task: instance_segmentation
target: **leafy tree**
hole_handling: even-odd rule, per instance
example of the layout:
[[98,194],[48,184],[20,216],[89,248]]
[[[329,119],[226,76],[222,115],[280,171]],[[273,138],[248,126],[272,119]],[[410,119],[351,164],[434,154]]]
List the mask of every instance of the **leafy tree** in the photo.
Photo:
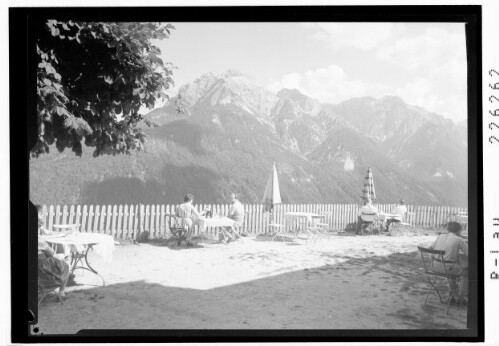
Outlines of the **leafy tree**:
[[140,150],[143,146],[145,136],[139,124],[144,123],[149,126],[154,125],[138,113],[141,107],[153,108],[157,100],[163,100],[168,98],[165,92],[174,82],[171,77],[173,66],[160,58],[160,49],[152,44],[152,40],[166,39],[174,28],[171,24],[151,23],[124,23],[82,22],[49,20],[39,24],[36,49],[38,58],[37,75],[37,99],[38,133],[37,141],[31,152],[33,157],[49,151],[49,145],[55,144],[60,153],[69,147],[80,157],[82,153],[82,141],[88,146],[95,148],[93,153],[94,157],[105,154],[129,153],[133,150]]

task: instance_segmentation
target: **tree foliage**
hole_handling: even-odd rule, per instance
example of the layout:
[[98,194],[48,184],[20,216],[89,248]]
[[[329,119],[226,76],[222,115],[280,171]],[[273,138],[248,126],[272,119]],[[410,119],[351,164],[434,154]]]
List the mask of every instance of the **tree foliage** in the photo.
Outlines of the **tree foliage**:
[[152,40],[166,39],[174,28],[171,24],[151,23],[122,23],[82,22],[49,20],[40,24],[36,47],[38,59],[37,74],[37,99],[38,133],[37,141],[30,153],[35,156],[48,152],[50,145],[54,144],[60,152],[70,147],[79,157],[82,153],[82,141],[86,145],[94,148],[94,157],[105,154],[129,153],[133,150],[139,150],[143,147],[145,136],[139,124],[144,123],[149,126],[154,125],[138,113],[141,107],[153,109],[157,100],[163,100],[168,98],[165,92],[174,82],[171,77],[173,66],[162,61],[159,48],[152,44]]

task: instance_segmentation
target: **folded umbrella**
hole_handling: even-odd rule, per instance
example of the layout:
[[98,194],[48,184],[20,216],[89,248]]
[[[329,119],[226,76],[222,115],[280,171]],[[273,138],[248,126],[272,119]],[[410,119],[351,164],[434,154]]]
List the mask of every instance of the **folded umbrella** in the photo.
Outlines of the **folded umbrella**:
[[376,200],[376,196],[373,177],[372,171],[370,167],[369,166],[367,174],[364,180],[364,184],[361,197],[366,198],[370,198],[372,202]]
[[262,202],[271,208],[276,204],[281,204],[281,199],[278,178],[275,163],[273,165],[273,170],[267,182]]

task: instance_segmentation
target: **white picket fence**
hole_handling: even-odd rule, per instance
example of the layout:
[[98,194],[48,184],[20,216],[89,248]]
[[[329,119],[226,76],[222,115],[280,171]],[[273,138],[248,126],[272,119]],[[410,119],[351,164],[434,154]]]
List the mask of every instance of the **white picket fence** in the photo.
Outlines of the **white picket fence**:
[[[69,205],[43,206],[44,213],[43,224],[48,230],[53,230],[53,225],[60,224],[80,224],[80,231],[90,233],[100,233],[112,235],[115,239],[135,239],[140,232],[148,232],[150,237],[157,238],[169,237],[169,214],[174,214],[177,205],[137,205]],[[274,222],[284,224],[284,215],[288,212],[297,212],[326,213],[325,221],[329,224],[331,230],[343,230],[353,228],[357,219],[356,215],[359,205],[349,204],[282,204],[276,206],[274,212]],[[405,220],[412,225],[429,228],[434,227],[439,227],[445,224],[449,213],[466,212],[467,208],[460,207],[407,205],[408,215]],[[259,234],[266,232],[269,221],[269,215],[264,204],[248,204],[244,206],[245,210],[244,231],[251,234]],[[211,209],[214,214],[227,215],[230,206],[222,203],[214,205],[197,205],[198,210]],[[389,212],[394,204],[379,204],[375,205],[380,211]],[[208,228],[207,233],[215,234],[217,230]]]

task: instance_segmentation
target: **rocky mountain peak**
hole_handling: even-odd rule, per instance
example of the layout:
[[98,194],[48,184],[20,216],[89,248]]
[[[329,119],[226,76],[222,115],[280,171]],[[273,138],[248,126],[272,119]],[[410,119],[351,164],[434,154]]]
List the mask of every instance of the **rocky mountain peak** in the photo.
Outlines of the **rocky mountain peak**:
[[[306,114],[306,116],[313,116],[317,115],[320,111],[322,107],[321,102],[305,95],[296,89],[282,89],[276,94],[279,100],[273,112],[274,117],[277,115],[282,118],[283,117],[288,118],[292,115],[300,117],[301,115]],[[290,114],[283,114],[283,109],[287,109]]]
[[277,101],[277,96],[265,88],[254,79],[238,71],[232,69],[218,75],[211,73],[205,74],[191,83],[185,85],[180,88],[179,93],[188,103],[190,107],[202,106],[200,107],[212,106],[231,105],[236,106],[247,112],[256,116],[262,120],[268,121],[270,115],[270,111]]
[[233,69],[228,69],[228,70],[224,72],[220,75],[222,79],[223,78],[240,77],[245,76],[243,77],[248,77],[248,76],[237,70]]

